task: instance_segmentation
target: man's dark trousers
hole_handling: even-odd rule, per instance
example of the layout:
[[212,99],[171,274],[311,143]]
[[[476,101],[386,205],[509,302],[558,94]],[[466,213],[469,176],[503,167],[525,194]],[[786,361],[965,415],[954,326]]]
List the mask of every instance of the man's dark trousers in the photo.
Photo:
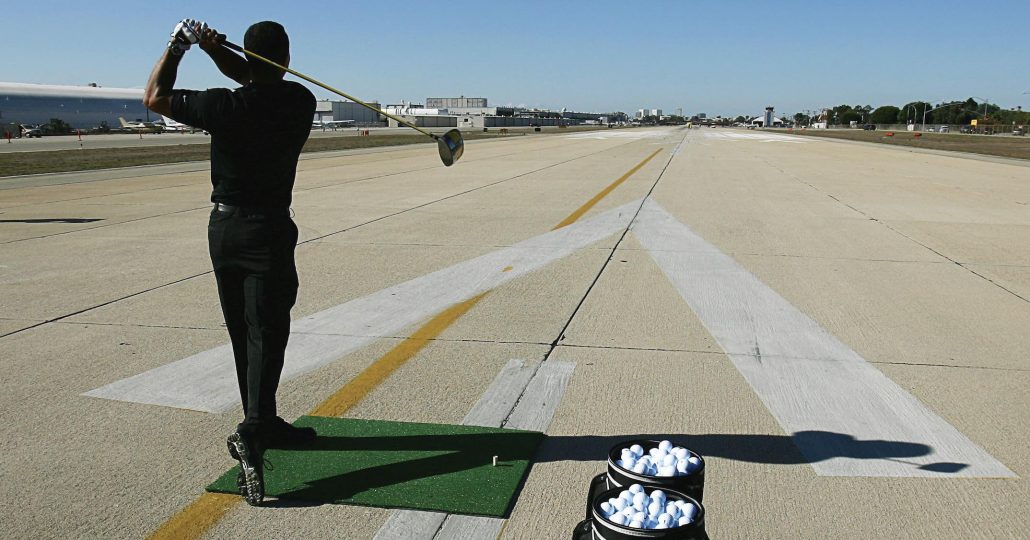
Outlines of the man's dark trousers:
[[276,392],[284,362],[285,351],[289,335],[290,311],[296,300],[298,282],[294,254],[299,232],[286,209],[269,210],[237,208],[226,211],[216,206],[211,215],[208,230],[209,248],[225,322],[230,335],[245,418],[240,430],[260,435],[262,427],[276,418]]

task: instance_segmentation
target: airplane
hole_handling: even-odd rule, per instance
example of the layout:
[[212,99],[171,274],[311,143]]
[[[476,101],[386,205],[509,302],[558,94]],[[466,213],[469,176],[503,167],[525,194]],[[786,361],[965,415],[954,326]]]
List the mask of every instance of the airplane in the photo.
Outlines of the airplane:
[[162,120],[154,123],[159,126],[162,126],[164,131],[173,132],[178,132],[193,131],[192,127],[181,123],[165,116],[162,116]]
[[161,133],[164,129],[163,125],[152,122],[145,122],[141,121],[127,122],[123,117],[119,117],[119,121],[122,128],[130,130],[137,133]]
[[334,130],[338,128],[349,127],[354,126],[354,120],[314,120],[312,123],[312,129],[322,129],[329,128]]

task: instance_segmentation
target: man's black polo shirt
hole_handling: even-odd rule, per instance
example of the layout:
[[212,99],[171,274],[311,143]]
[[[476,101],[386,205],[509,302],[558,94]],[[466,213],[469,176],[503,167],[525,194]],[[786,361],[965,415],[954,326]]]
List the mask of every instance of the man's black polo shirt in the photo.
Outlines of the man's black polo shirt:
[[315,98],[307,88],[290,80],[273,83],[249,84],[235,90],[211,89],[205,91],[173,90],[171,107],[173,120],[208,131],[212,136],[211,155],[212,202],[255,208],[289,208],[291,201],[298,156],[309,135],[315,110]]

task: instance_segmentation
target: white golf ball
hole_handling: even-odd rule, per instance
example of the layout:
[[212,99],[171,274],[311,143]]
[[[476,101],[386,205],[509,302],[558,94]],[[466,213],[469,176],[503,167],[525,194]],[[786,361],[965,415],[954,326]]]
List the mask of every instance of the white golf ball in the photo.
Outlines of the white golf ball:
[[659,452],[659,449],[655,448],[651,448],[648,452],[649,455],[653,458],[657,456]]
[[676,470],[679,474],[683,475],[688,474],[689,470],[689,462],[685,459],[680,459],[676,464]]
[[633,492],[632,492],[628,490],[624,490],[620,493],[619,498],[625,500],[627,504],[631,504],[632,502]]
[[646,513],[642,512],[637,512],[631,517],[632,521],[639,521],[643,523],[647,520],[647,516]]
[[663,466],[661,467],[657,467],[657,472],[656,476],[663,477],[671,477],[676,476],[676,470],[675,466]]
[[647,474],[648,469],[648,465],[641,461],[636,462],[631,470],[637,474]]
[[679,518],[678,523],[679,526],[683,526],[691,524],[693,520],[685,516]]
[[630,447],[630,451],[635,454],[638,458],[644,454],[644,451],[641,445],[637,444],[635,444]]
[[638,502],[643,504],[645,500],[649,498],[646,494],[642,492],[639,492],[634,494],[633,498],[633,502],[634,504],[638,503]]
[[642,529],[645,527],[644,526],[643,522],[634,520],[635,521],[630,521],[629,526],[629,527],[634,528]]
[[694,456],[690,456],[687,460],[689,464],[688,470],[692,472],[692,471],[696,470],[701,467],[701,461],[698,457]]
[[651,504],[647,508],[649,516],[656,516],[662,513],[665,507],[660,502],[656,500],[652,500]]
[[653,463],[653,459],[649,456],[642,456],[637,462],[637,463],[641,463],[645,465],[645,467],[650,467]]
[[689,455],[689,451],[685,448],[677,447],[673,453],[678,459],[687,459]]
[[666,529],[670,528],[669,526],[660,522],[653,527],[653,529]]
[[661,464],[664,466],[672,466],[676,464],[677,460],[675,456],[671,454],[668,454],[663,457]]
[[612,515],[615,511],[615,507],[611,503],[606,501],[600,504],[600,508],[602,512],[606,517]]
[[664,503],[667,499],[667,495],[660,489],[654,489],[649,496],[653,500],[660,499]]
[[668,527],[672,522],[673,518],[670,514],[666,513],[662,513],[662,514],[658,516],[658,524],[664,527]]
[[683,517],[685,517],[693,521],[696,517],[698,513],[698,509],[694,504],[686,503],[681,509],[683,513]]
[[664,450],[662,451],[668,452],[673,446],[671,442],[667,440],[664,440],[659,443],[658,448],[660,450]]
[[637,513],[637,510],[635,509],[631,506],[627,506],[623,509],[619,513],[623,515],[627,518],[627,520],[632,516]]
[[675,520],[680,516],[681,512],[680,508],[670,501],[665,508],[665,513],[669,514]]
[[626,524],[626,516],[620,513],[618,513],[613,515],[608,519],[612,522],[619,525],[623,525]]
[[627,491],[631,494],[633,494],[640,493],[644,491],[644,488],[639,484],[633,484],[631,485],[630,485]]
[[614,499],[614,503],[611,503],[615,510],[620,512],[627,507],[627,500],[620,498],[618,499]]

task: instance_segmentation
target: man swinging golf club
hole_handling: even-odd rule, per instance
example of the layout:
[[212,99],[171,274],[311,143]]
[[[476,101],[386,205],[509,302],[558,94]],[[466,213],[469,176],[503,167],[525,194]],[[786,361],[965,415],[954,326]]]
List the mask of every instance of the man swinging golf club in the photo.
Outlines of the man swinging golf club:
[[[187,19],[175,26],[167,48],[154,68],[145,89],[144,104],[151,110],[211,134],[212,209],[208,229],[208,242],[222,311],[231,340],[245,419],[227,439],[230,455],[240,462],[239,488],[249,505],[259,505],[264,497],[263,453],[266,448],[309,443],[316,438],[312,428],[296,428],[277,416],[275,396],[283,366],[290,325],[290,311],[296,300],[298,282],[294,254],[299,233],[289,211],[299,153],[309,134],[315,107],[315,96],[299,83],[283,81],[284,72],[263,62],[250,61],[221,46],[221,37],[204,23]],[[195,44],[205,51],[223,74],[243,86],[237,89],[173,90],[177,69],[185,53]],[[250,26],[244,37],[245,47],[286,67],[289,62],[289,40],[282,25],[266,20]]]

